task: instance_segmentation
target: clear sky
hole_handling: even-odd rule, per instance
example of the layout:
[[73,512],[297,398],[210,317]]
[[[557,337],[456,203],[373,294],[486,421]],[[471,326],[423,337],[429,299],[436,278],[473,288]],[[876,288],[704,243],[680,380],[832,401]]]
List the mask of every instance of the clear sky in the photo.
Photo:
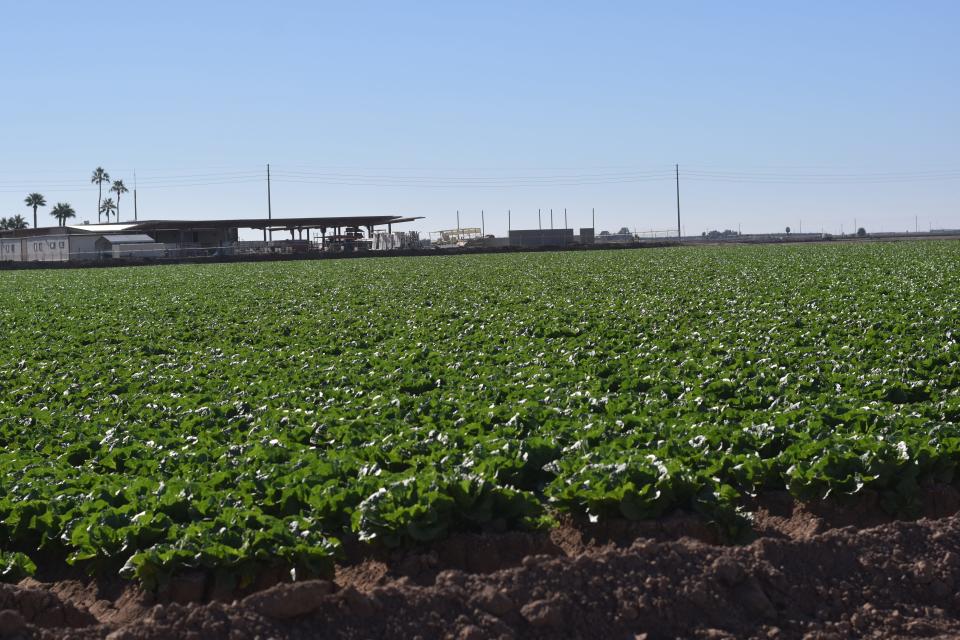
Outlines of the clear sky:
[[[938,227],[960,227],[960,3],[955,1],[633,2],[498,1],[466,2],[183,1],[86,3],[38,0],[3,3],[0,32],[0,215],[30,214],[22,199],[31,190],[73,205],[82,219],[96,220],[97,193],[89,175],[98,164],[132,188],[136,169],[140,218],[251,217],[266,215],[265,164],[273,167],[274,216],[394,214],[427,216],[414,227],[424,231],[455,227],[458,208],[463,226],[478,225],[483,208],[488,232],[504,233],[510,208],[515,227],[536,227],[538,208],[553,209],[558,227],[566,206],[570,226],[588,226],[595,207],[598,229],[668,229],[676,225],[672,165],[680,163],[682,220],[687,234],[714,228],[759,231],[851,229],[855,221],[869,230]],[[120,202],[124,220],[132,214],[130,193]]]

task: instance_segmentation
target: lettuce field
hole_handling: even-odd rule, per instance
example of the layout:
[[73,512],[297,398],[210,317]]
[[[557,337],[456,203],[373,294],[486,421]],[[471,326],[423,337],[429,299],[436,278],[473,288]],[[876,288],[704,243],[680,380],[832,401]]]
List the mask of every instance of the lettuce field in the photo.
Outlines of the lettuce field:
[[911,514],[924,483],[953,483],[960,456],[960,244],[945,242],[785,247],[694,248],[43,271],[0,272],[0,574],[12,581],[46,566],[74,565],[97,575],[117,573],[149,583],[198,568],[243,585],[267,566],[305,576],[329,574],[345,542],[391,546],[433,541],[453,531],[486,531],[548,527],[565,513],[586,520],[655,518],[678,508],[698,513],[732,539],[749,527],[751,496],[785,488],[800,500],[853,497],[870,488],[892,513]]

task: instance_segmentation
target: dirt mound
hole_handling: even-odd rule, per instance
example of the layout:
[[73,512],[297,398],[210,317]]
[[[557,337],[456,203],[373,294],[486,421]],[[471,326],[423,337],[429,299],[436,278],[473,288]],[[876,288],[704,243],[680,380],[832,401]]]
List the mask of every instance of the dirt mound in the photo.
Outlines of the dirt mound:
[[[372,555],[340,568],[335,582],[315,581],[280,584],[233,601],[178,604],[167,595],[150,595],[128,587],[109,602],[99,599],[95,589],[78,584],[26,582],[0,590],[0,633],[29,634],[37,638],[140,640],[167,638],[404,638],[674,638],[678,637],[729,638],[957,637],[960,633],[960,516],[883,523],[873,527],[833,526],[851,519],[851,511],[861,520],[883,519],[866,500],[859,510],[796,506],[781,496],[767,496],[756,514],[758,539],[744,546],[718,546],[696,520],[684,515],[647,524],[615,523],[590,529],[568,523],[549,533],[462,536],[410,553]],[[946,509],[957,496],[950,493],[941,500]],[[685,525],[695,537],[679,537]],[[63,611],[48,618],[37,611]]]
[[82,627],[97,623],[96,618],[86,610],[79,609],[71,602],[61,600],[54,592],[40,588],[32,588],[26,584],[16,586],[0,584],[0,637],[11,634],[15,631],[25,628],[28,623],[33,626],[47,628],[70,627]]

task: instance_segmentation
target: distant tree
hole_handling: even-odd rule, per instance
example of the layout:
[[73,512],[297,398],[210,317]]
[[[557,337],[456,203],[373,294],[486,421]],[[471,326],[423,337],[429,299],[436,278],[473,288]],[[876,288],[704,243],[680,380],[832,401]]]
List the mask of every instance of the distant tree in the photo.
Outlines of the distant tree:
[[64,227],[67,219],[75,217],[75,212],[69,203],[57,203],[51,211],[51,215],[58,220],[59,226]]
[[628,235],[631,233],[628,227],[621,227],[619,231],[618,232],[619,235]]
[[109,174],[101,167],[97,167],[94,171],[91,178],[91,182],[98,185],[98,223],[100,219],[102,198],[102,183],[109,182],[110,178]]
[[785,231],[786,231],[786,234],[790,234],[791,232],[791,228],[788,226]]
[[127,188],[124,184],[122,180],[115,180],[109,190],[117,194],[116,210],[117,220],[119,223],[120,207],[120,198],[122,193],[128,192]]
[[858,237],[862,237],[866,236],[866,231],[864,227],[860,227],[859,229],[858,227],[856,234]]
[[26,219],[20,214],[17,214],[7,219],[4,219],[5,227],[3,228],[12,230],[29,228],[29,225]]
[[39,193],[30,193],[25,199],[25,204],[33,209],[33,227],[37,229],[37,208],[46,206],[45,197]]
[[610,232],[606,230],[602,230],[599,234],[601,236],[608,236],[612,234]]
[[112,198],[104,199],[100,205],[100,213],[106,215],[108,225],[110,221],[110,215],[116,211],[117,207]]

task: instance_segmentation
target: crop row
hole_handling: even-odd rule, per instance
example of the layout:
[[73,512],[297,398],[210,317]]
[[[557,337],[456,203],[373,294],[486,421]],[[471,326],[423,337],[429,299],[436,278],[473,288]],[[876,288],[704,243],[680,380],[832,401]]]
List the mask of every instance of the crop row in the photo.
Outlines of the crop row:
[[743,527],[745,497],[784,487],[800,499],[853,496],[865,488],[877,490],[891,512],[911,513],[923,482],[952,482],[960,453],[960,346],[954,333],[960,325],[960,244],[928,242],[855,246],[716,248],[195,266],[0,274],[0,574],[12,580],[48,563],[69,562],[95,572],[118,572],[150,582],[191,567],[213,570],[224,580],[250,581],[264,566],[296,570],[297,575],[326,575],[345,536],[387,545],[434,540],[455,529],[491,531],[546,526],[558,512],[598,518],[653,518],[678,507],[698,512],[732,537]]

